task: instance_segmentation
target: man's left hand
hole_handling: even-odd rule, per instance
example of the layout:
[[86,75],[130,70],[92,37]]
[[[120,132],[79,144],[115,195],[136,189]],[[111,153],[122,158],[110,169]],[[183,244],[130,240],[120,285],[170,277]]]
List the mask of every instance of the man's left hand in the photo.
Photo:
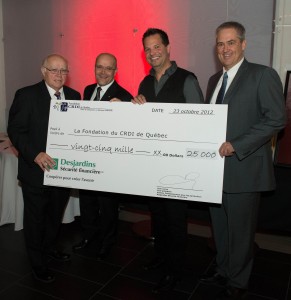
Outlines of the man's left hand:
[[225,142],[220,146],[219,151],[219,153],[221,157],[228,156],[232,156],[235,152],[234,148],[233,147],[230,142]]

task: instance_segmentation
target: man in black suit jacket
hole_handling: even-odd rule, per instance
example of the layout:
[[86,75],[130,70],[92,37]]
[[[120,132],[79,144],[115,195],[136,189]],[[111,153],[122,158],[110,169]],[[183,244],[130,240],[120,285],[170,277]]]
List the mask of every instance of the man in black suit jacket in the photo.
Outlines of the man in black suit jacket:
[[[97,258],[102,259],[108,255],[113,244],[115,243],[117,234],[118,212],[119,201],[118,200],[118,196],[112,193],[84,190],[79,190],[80,202],[81,224],[83,232],[83,239],[77,244],[73,246],[73,250],[77,251],[84,248],[90,243],[97,255]],[[86,87],[84,91],[84,100],[111,101],[129,101],[133,98],[132,95],[123,88],[114,80],[117,70],[117,61],[114,55],[107,53],[102,53],[97,56],[95,66],[95,74],[97,82]]]
[[42,65],[41,70],[43,77],[43,81],[31,86],[24,87],[16,92],[13,103],[10,109],[8,125],[8,134],[12,143],[19,152],[18,163],[18,178],[21,184],[23,194],[24,206],[24,233],[28,256],[32,266],[34,277],[38,280],[48,283],[54,281],[55,277],[47,267],[48,257],[60,261],[66,261],[70,259],[70,256],[57,250],[56,245],[57,236],[61,223],[65,207],[69,198],[69,189],[64,188],[44,186],[43,183],[44,173],[54,166],[55,162],[46,151],[46,146],[49,116],[50,106],[50,102],[59,99],[79,100],[81,98],[80,93],[64,85],[68,74],[68,64],[66,59],[61,56],[56,54],[52,54],[45,58]]
[[[286,120],[282,85],[279,76],[273,69],[266,66],[250,63],[244,58],[244,51],[246,47],[245,30],[243,26],[236,22],[227,22],[220,25],[216,31],[216,48],[218,57],[224,69],[209,79],[206,97],[206,102],[217,104],[219,97],[224,104],[228,104],[228,114],[226,140],[219,148],[220,155],[225,158],[224,181],[223,186],[222,205],[210,208],[214,237],[217,251],[216,260],[217,267],[214,273],[201,277],[202,282],[215,283],[221,282],[226,283],[226,288],[217,299],[241,299],[246,296],[248,285],[253,263],[254,242],[260,198],[260,192],[275,189],[275,182],[272,159],[271,140],[274,135],[284,127]],[[220,92],[223,81],[223,77],[228,79],[223,97]]]

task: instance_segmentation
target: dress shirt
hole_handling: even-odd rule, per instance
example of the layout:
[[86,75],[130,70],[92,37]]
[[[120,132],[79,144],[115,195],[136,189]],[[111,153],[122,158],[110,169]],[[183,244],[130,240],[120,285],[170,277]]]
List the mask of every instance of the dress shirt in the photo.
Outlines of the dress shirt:
[[[111,85],[113,84],[114,80],[113,81],[106,85],[102,86],[100,86],[101,87],[100,96],[100,100],[101,100],[103,96]],[[98,83],[91,97],[90,101],[94,101],[95,98],[97,93],[97,87],[99,87]]]
[[243,62],[244,58],[242,58],[238,63],[228,70],[225,70],[225,68],[223,68],[223,72],[218,82],[211,99],[210,104],[215,104],[216,102],[217,97],[222,84],[223,78],[224,73],[227,72],[228,78],[226,87],[224,95],[226,94],[228,89],[232,82],[239,68]]
[[[198,82],[193,75],[189,75],[186,79],[184,84],[183,91],[184,96],[186,100],[186,103],[193,103],[194,99],[200,98],[203,99],[203,96],[200,88]],[[165,72],[161,77],[159,81],[155,78],[155,70],[152,68],[150,71],[150,75],[154,77],[155,79],[154,84],[155,94],[157,95],[171,75],[174,74],[178,67],[175,61],[171,61],[171,65]],[[197,95],[200,91],[201,93],[201,94]]]
[[[47,83],[45,83],[49,92],[51,99],[56,100],[57,100],[57,97],[55,95],[56,91],[49,86],[48,87]],[[58,91],[60,92],[61,100],[65,100],[65,96],[63,90],[63,88],[62,88]]]

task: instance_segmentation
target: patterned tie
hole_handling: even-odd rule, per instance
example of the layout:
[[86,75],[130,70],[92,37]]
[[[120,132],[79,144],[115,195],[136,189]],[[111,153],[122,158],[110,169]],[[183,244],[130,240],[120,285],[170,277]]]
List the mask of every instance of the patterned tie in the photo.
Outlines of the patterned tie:
[[226,71],[223,76],[223,81],[220,89],[216,100],[216,104],[222,104],[223,102],[224,97],[227,83],[228,76]]
[[54,94],[58,100],[61,100],[61,93],[59,92],[57,92]]
[[98,87],[97,88],[97,93],[95,98],[94,99],[95,102],[97,100],[98,101],[102,100],[100,98],[101,89],[102,90],[100,86]]

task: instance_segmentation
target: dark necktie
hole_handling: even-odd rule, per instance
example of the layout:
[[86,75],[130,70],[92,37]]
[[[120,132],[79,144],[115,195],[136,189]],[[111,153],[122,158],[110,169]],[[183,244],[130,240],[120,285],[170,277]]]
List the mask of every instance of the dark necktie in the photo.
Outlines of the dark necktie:
[[58,100],[61,100],[61,93],[59,92],[57,92],[54,94]]
[[228,76],[226,71],[223,76],[223,79],[222,84],[220,89],[216,100],[216,104],[222,104],[223,102],[224,97],[227,83]]
[[102,90],[100,86],[98,87],[97,88],[97,93],[95,98],[94,99],[95,102],[97,100],[98,101],[102,100],[100,98],[101,89]]

